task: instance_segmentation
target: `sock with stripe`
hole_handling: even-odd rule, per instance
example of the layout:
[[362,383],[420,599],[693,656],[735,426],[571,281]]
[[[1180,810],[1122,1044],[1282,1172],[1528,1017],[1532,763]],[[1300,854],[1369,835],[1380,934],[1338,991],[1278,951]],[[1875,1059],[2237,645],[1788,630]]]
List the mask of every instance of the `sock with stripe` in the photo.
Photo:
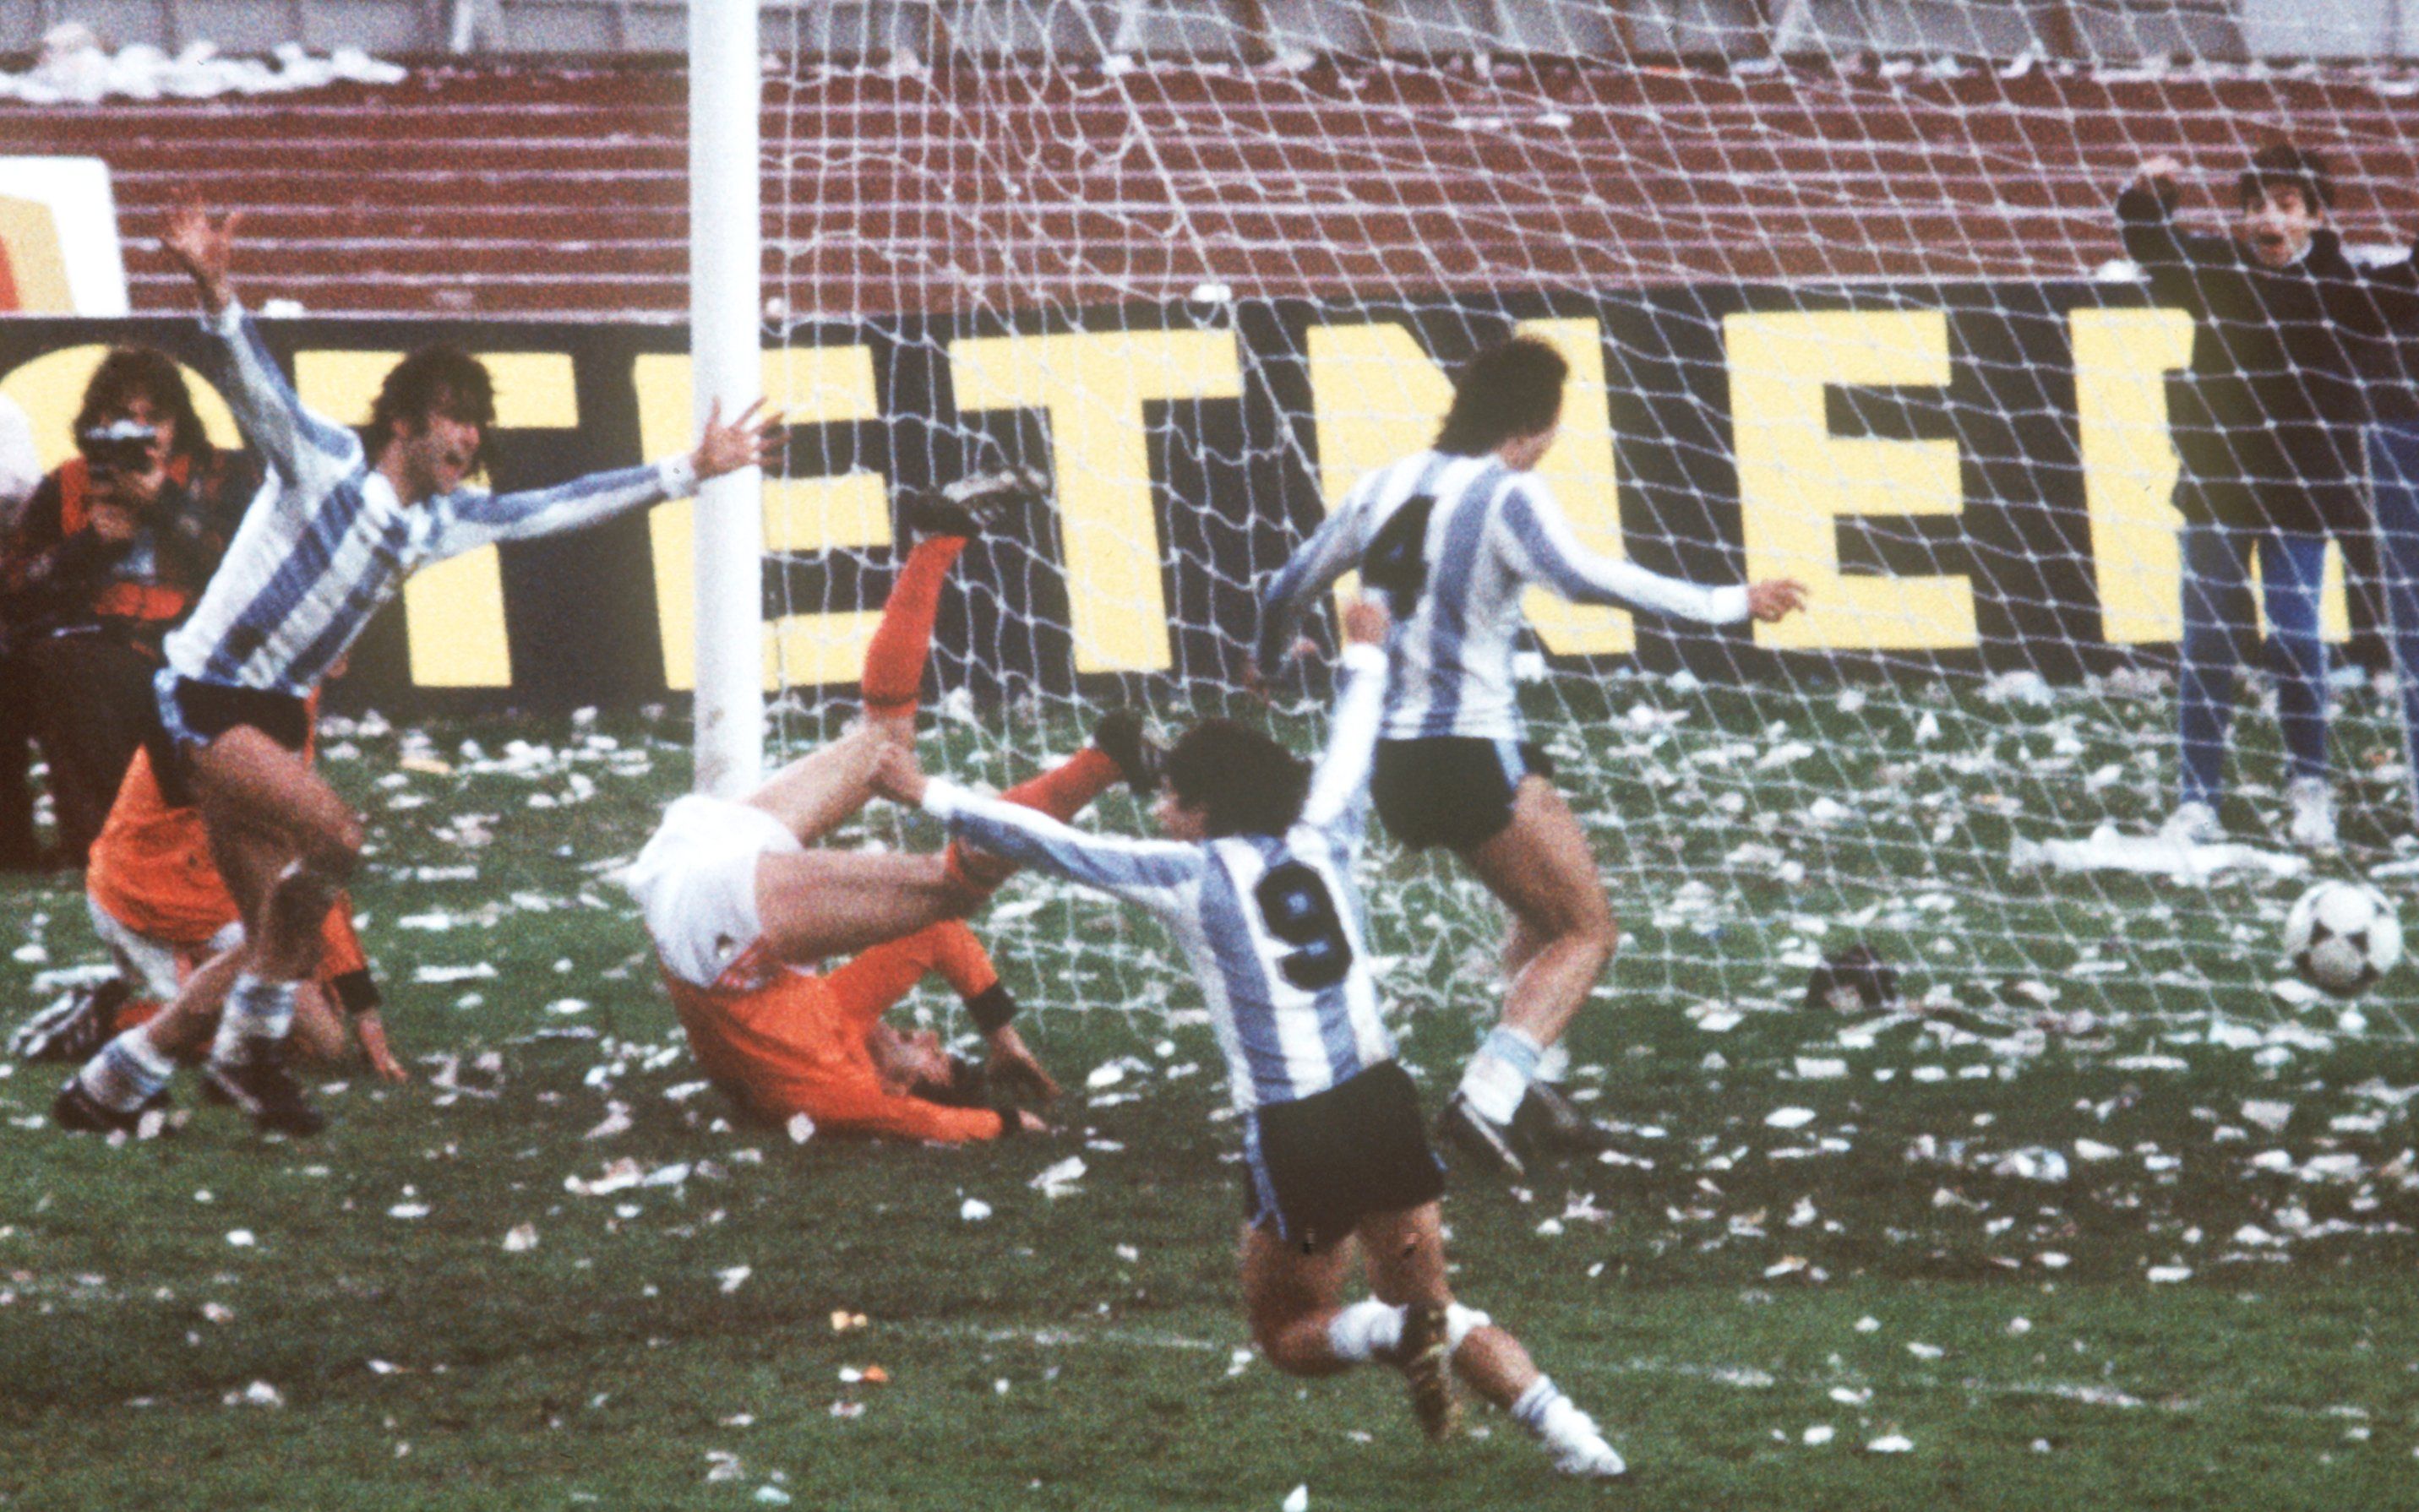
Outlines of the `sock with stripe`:
[[1568,1399],[1548,1376],[1541,1374],[1512,1404],[1511,1414],[1533,1433],[1544,1436],[1548,1416],[1558,1403],[1567,1403]]
[[1457,1091],[1473,1111],[1498,1125],[1509,1125],[1536,1072],[1545,1047],[1524,1031],[1509,1025],[1499,1025],[1490,1031],[1465,1070]]
[[85,1093],[101,1105],[118,1112],[133,1112],[164,1089],[174,1076],[174,1062],[151,1046],[145,1029],[139,1026],[117,1034],[79,1071],[78,1080]]
[[264,982],[248,972],[239,975],[226,996],[211,1053],[213,1060],[223,1061],[239,1061],[252,1044],[283,1042],[291,1031],[298,985],[292,982]]

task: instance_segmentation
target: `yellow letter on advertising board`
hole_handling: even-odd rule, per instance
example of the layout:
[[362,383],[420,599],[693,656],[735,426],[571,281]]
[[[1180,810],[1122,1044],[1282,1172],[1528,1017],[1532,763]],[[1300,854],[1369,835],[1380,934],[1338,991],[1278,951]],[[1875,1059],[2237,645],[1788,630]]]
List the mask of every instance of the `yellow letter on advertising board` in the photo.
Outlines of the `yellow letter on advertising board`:
[[1946,386],[1951,379],[1946,316],[1938,311],[1735,313],[1725,317],[1733,425],[1749,577],[1795,576],[1810,589],[1809,612],[1755,631],[1759,644],[1780,649],[1904,649],[1970,647],[1978,640],[1970,582],[1960,573],[1923,578],[1844,575],[1839,564],[1837,525],[1842,515],[1959,514],[1963,500],[1956,442],[1836,437],[1829,431],[1825,390],[1831,386]]
[[1240,395],[1240,374],[1232,331],[1176,329],[974,338],[950,344],[951,373],[959,410],[1039,409],[1048,416],[1054,489],[1061,521],[1075,664],[1078,672],[1163,670],[1172,664],[1169,614],[1161,575],[1163,550],[1154,515],[1143,405],[1153,400],[1230,398]]
[[2180,465],[2168,430],[2165,377],[2190,361],[2195,330],[2191,315],[2173,309],[2075,309],[2070,315],[2081,462],[2083,467],[2093,566],[2105,641],[2112,645],[2177,641],[2180,631],[2179,525],[2172,496]]
[[[2112,645],[2175,642],[2180,635],[2180,556],[2177,533],[2182,519],[2171,501],[2181,466],[2170,434],[2165,391],[2166,374],[2188,366],[2196,332],[2191,315],[2174,309],[2083,309],[2070,314],[2079,428],[2094,573],[2105,641]],[[2327,638],[2341,640],[2350,633],[2340,549],[2330,540],[2321,590],[2321,626]]]
[[[1404,326],[1377,324],[1313,327],[1308,333],[1308,354],[1323,490],[1328,500],[1340,500],[1361,476],[1419,451],[1430,442],[1452,400],[1452,385]],[[1538,470],[1582,543],[1604,556],[1626,556],[1619,517],[1614,439],[1610,424],[1599,323],[1593,318],[1526,321],[1518,329],[1552,343],[1571,363],[1561,435]],[[1549,593],[1533,589],[1523,597],[1524,610],[1548,650],[1561,654],[1624,655],[1635,648],[1631,617],[1624,611],[1570,604]],[[1339,584],[1339,594],[1350,591],[1349,579]]]
[[6,313],[67,314],[76,313],[56,218],[51,206],[40,200],[0,194],[0,267],[15,295]]
[[[403,591],[410,677],[420,687],[509,687],[512,674],[498,552],[491,545],[433,564],[409,577]],[[480,355],[496,383],[498,429],[573,429],[578,424],[574,362],[567,353],[522,351]],[[343,424],[364,422],[383,378],[406,354],[392,351],[311,350],[295,354],[296,391],[307,406]]]
[[[859,470],[837,478],[767,479],[763,485],[764,542],[767,552],[813,552],[887,544],[893,540],[885,479],[875,471]],[[784,411],[790,424],[837,423],[879,418],[871,350],[863,346],[781,348],[763,354],[763,384],[769,406]],[[764,625],[765,687],[850,683],[858,680],[864,646],[879,618],[878,610],[788,613]],[[695,686],[694,500],[678,500],[658,507],[649,514],[656,602],[668,687],[682,691]],[[677,454],[695,444],[690,359],[686,354],[652,354],[639,357],[635,372],[642,450],[650,458]]]

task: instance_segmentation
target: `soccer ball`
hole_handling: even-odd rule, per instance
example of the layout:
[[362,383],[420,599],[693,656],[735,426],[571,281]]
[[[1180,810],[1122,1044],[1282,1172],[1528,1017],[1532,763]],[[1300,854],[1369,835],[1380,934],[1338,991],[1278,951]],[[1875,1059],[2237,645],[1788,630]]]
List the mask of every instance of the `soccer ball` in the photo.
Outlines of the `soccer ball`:
[[2328,880],[2310,888],[2291,907],[2284,926],[2284,946],[2297,972],[2307,982],[2336,997],[2350,998],[2373,984],[2400,961],[2403,946],[2400,924],[2391,902],[2373,886],[2342,880]]

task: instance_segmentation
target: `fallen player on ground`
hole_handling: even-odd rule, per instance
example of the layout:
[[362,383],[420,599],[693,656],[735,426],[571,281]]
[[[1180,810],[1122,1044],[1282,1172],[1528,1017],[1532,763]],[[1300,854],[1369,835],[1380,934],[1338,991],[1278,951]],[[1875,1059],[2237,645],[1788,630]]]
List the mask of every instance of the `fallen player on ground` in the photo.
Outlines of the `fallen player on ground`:
[[[1042,1129],[1039,1117],[1009,1100],[1020,1093],[1046,1102],[1058,1091],[1009,1022],[1017,1006],[973,932],[956,918],[938,918],[824,973],[816,969],[828,953],[818,905],[801,897],[788,878],[803,869],[823,886],[824,865],[878,861],[945,871],[971,900],[1003,877],[992,857],[873,858],[806,851],[869,800],[871,762],[887,744],[910,745],[942,583],[984,516],[1031,498],[1035,483],[1017,473],[977,478],[910,508],[910,526],[919,530],[869,646],[861,684],[866,723],[738,803],[695,795],[676,802],[624,878],[641,906],[675,1009],[701,1069],[751,1116],[781,1123],[803,1113],[822,1132],[956,1142]],[[1058,817],[1071,817],[1123,775],[1141,771],[1139,721],[1112,714],[1095,744],[1007,795]],[[990,1046],[980,1068],[952,1057],[932,1031],[899,1034],[881,1020],[925,975],[939,973],[958,994]]]

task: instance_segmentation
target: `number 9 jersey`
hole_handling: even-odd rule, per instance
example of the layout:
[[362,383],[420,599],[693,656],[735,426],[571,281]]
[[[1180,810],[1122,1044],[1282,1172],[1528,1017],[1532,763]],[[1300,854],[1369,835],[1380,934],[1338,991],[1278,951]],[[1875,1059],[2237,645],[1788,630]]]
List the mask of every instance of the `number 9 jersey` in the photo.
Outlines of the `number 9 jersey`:
[[1347,672],[1330,736],[1300,817],[1283,836],[1237,834],[1201,842],[1145,841],[1094,835],[937,779],[928,782],[923,806],[967,843],[1140,905],[1164,920],[1192,962],[1228,1065],[1234,1104],[1241,1109],[1309,1098],[1394,1057],[1394,1041],[1380,1019],[1379,993],[1368,968],[1365,908],[1350,875],[1365,832],[1367,781],[1384,698],[1387,659],[1377,647],[1355,645],[1341,657]]

